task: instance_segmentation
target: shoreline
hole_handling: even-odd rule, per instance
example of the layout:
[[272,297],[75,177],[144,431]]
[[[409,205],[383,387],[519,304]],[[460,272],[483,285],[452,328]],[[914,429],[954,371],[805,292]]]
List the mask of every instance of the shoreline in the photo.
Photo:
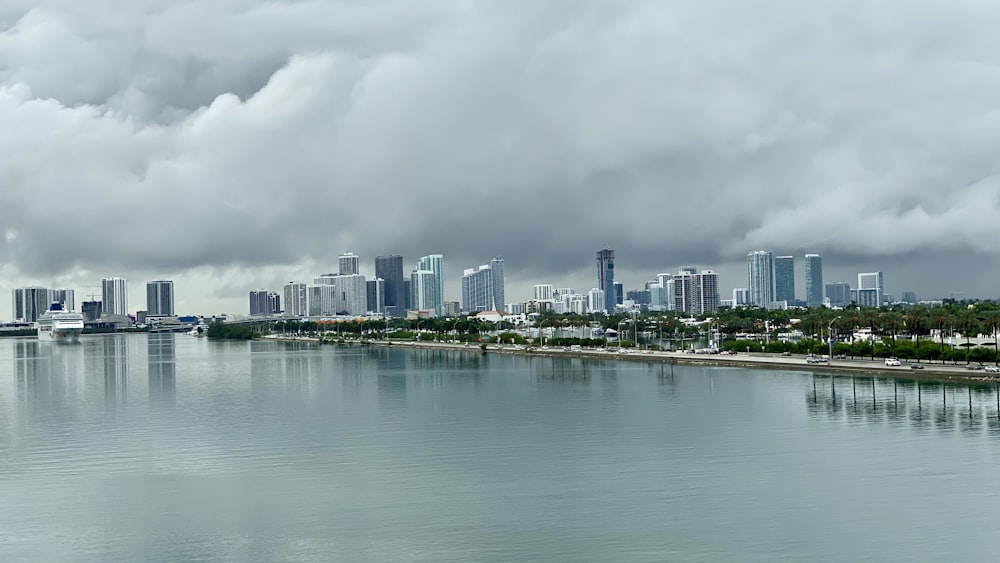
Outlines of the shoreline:
[[[807,364],[802,356],[787,357],[763,353],[740,353],[736,355],[718,354],[714,355],[656,351],[604,349],[598,350],[583,349],[575,350],[559,347],[524,347],[490,344],[484,352],[478,344],[431,341],[401,341],[345,339],[334,344],[345,346],[374,346],[390,348],[436,350],[496,354],[623,361],[748,369],[775,369],[829,375],[870,376],[923,381],[986,384],[1000,383],[1000,374],[989,374],[980,370],[970,371],[961,365],[923,364],[924,369],[914,370],[907,364],[897,367],[885,366],[883,360],[855,359],[833,360],[832,364]],[[269,335],[262,339],[271,341],[320,343],[320,339],[316,337]]]

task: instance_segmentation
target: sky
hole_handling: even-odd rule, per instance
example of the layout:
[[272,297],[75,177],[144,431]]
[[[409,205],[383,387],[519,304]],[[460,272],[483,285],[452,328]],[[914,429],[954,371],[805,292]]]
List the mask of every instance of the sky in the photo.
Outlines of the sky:
[[[628,288],[687,264],[720,271],[723,296],[746,283],[745,253],[759,248],[800,257],[808,252],[823,254],[827,281],[855,282],[858,271],[883,270],[890,294],[913,289],[923,298],[964,291],[971,297],[1000,297],[1000,41],[995,32],[1000,4],[983,0],[850,2],[840,0],[650,1],[370,0],[361,3],[332,0],[4,0],[0,9],[0,289],[36,284],[77,289],[79,301],[96,292],[102,276],[128,278],[131,310],[144,308],[145,281],[174,279],[179,313],[247,313],[247,291],[333,271],[339,253],[356,252],[370,275],[376,254],[402,254],[409,269],[422,254],[445,254],[446,298],[458,300],[461,271],[504,256],[508,301],[527,299],[534,282],[588,289],[596,284],[595,252],[609,244],[616,250],[618,276]],[[9,300],[0,299],[0,318],[10,318]]]

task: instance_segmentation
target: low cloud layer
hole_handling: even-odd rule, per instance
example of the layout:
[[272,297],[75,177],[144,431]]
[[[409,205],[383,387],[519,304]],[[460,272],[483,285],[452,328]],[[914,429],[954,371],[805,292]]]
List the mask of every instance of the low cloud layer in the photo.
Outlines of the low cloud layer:
[[[364,2],[232,0],[218,2],[15,0],[0,6],[0,221],[4,234],[0,257],[10,275],[38,279],[80,273],[248,271],[275,280],[306,264],[332,264],[340,252],[404,254],[408,262],[433,251],[447,255],[452,273],[503,254],[511,277],[552,280],[592,266],[594,250],[612,243],[638,279],[681,263],[737,266],[748,250],[763,248],[783,253],[820,252],[832,263],[911,263],[920,257],[967,257],[969,265],[996,261],[1000,236],[1000,186],[996,156],[1000,151],[1000,41],[989,24],[1000,16],[996,3],[895,1],[869,5],[827,1],[761,0],[756,2],[562,1],[514,5],[501,1]],[[930,267],[925,291],[949,291],[948,278]],[[982,293],[995,286],[996,267],[965,286]]]

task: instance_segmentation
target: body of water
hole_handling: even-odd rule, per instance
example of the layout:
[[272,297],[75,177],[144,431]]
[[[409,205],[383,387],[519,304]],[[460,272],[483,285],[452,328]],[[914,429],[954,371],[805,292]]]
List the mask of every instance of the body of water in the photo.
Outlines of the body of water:
[[995,388],[902,383],[775,372],[394,349],[321,347],[270,342],[214,342],[181,335],[85,336],[79,345],[55,345],[20,339],[0,339],[0,558],[4,561],[616,561],[992,561],[1000,526],[993,511],[1000,496],[1000,435]]

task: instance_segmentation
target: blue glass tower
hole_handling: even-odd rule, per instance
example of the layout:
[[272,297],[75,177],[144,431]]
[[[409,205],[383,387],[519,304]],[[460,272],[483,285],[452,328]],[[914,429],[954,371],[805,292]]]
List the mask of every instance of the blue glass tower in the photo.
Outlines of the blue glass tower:
[[609,314],[614,313],[617,300],[617,294],[614,281],[614,252],[611,247],[597,252],[596,257],[598,264],[598,276],[599,288],[604,291],[605,305],[605,312]]

